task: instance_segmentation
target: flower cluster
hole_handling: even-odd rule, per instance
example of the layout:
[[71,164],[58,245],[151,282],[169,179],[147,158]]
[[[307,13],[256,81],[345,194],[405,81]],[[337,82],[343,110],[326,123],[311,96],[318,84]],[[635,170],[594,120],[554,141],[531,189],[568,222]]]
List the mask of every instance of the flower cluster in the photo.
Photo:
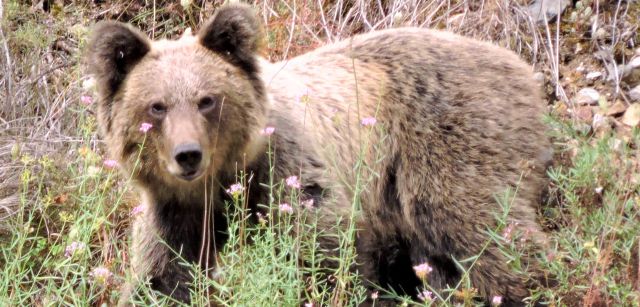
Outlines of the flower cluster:
[[97,284],[104,285],[106,285],[109,281],[113,274],[106,268],[104,267],[97,267],[92,270],[89,274]]
[[144,212],[144,208],[145,209],[143,204],[140,204],[132,209],[130,213],[130,216],[136,216]]
[[309,88],[306,88],[306,89],[295,97],[296,102],[300,103],[301,104],[305,104],[309,102],[310,102],[310,94],[311,92]]
[[268,126],[263,129],[260,130],[260,134],[262,135],[269,136],[273,134],[275,130],[275,128],[270,126]]
[[150,123],[143,122],[140,126],[139,131],[144,132],[142,133],[146,133],[154,126]]
[[74,256],[76,254],[85,250],[87,245],[82,242],[75,242],[75,241],[65,247],[65,257],[70,258]]
[[84,95],[80,97],[80,102],[85,105],[91,105],[93,103],[93,99],[92,97],[87,95]]
[[422,280],[425,280],[428,274],[432,272],[434,270],[433,269],[429,264],[425,262],[416,266],[413,266],[416,276]]
[[300,202],[301,206],[307,209],[313,209],[314,207],[314,200],[312,199],[306,199],[308,200],[303,200]]
[[433,300],[434,299],[433,294],[432,292],[427,290],[423,290],[422,292],[418,294],[418,298],[423,301],[425,302],[429,302]]
[[502,303],[502,296],[494,296],[492,299],[491,305],[494,306],[500,306]]
[[515,226],[515,224],[514,223],[510,223],[504,230],[502,234],[503,239],[508,242],[509,241],[512,239],[513,233]]
[[287,178],[286,179],[286,185],[292,188],[298,189],[301,188],[301,184],[297,176],[291,176]]
[[233,197],[236,198],[240,196],[244,190],[244,188],[241,183],[238,183],[231,185],[229,189],[225,189],[227,190],[225,191]]
[[280,212],[290,214],[294,213],[293,212],[293,207],[287,203],[281,203],[280,205],[279,203],[279,208]]
[[361,125],[364,126],[372,126],[376,124],[377,123],[377,119],[374,117],[366,117],[361,119]]
[[107,159],[103,161],[103,163],[104,167],[110,169],[117,167],[118,163],[116,160],[108,159]]

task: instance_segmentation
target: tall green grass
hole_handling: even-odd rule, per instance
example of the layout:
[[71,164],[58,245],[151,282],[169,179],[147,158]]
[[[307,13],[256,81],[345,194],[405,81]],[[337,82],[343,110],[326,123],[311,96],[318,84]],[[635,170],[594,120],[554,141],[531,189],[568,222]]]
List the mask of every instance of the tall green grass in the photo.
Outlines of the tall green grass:
[[[48,156],[36,157],[25,155],[17,158],[23,160],[21,198],[21,207],[11,226],[11,234],[2,245],[2,275],[0,293],[7,293],[1,303],[12,306],[41,304],[68,305],[110,305],[117,301],[120,287],[131,278],[128,274],[128,224],[135,216],[135,192],[129,190],[131,176],[118,174],[91,145],[95,131],[95,118],[78,105],[79,132],[83,139],[68,155],[73,158],[62,165]],[[224,305],[296,306],[304,303],[319,306],[353,306],[362,303],[370,293],[355,270],[357,221],[360,217],[360,201],[365,185],[377,176],[361,157],[377,145],[370,142],[374,128],[383,133],[382,127],[372,127],[365,130],[360,154],[354,169],[356,181],[353,187],[352,212],[348,221],[336,220],[333,227],[322,229],[318,227],[318,214],[304,204],[297,189],[270,176],[267,186],[271,202],[263,205],[268,213],[260,217],[257,224],[250,223],[244,193],[237,193],[227,205],[229,239],[223,250],[216,256],[220,265],[211,272],[205,272],[192,263],[182,262],[195,277],[192,287],[193,305],[205,305],[212,301]],[[171,299],[150,290],[148,284],[141,286],[134,301],[142,305],[162,305],[170,303]],[[323,236],[334,236],[333,240],[340,243],[338,250],[328,254],[319,248]],[[379,296],[410,304],[420,304],[380,288]],[[453,301],[454,289],[421,303],[429,304],[438,301]],[[250,175],[239,171],[238,183],[246,187]],[[461,269],[473,269],[473,259],[461,260]],[[274,167],[273,151],[268,147],[272,171]],[[460,285],[460,291],[470,287],[468,283]],[[472,295],[468,295],[466,302],[473,302]]]

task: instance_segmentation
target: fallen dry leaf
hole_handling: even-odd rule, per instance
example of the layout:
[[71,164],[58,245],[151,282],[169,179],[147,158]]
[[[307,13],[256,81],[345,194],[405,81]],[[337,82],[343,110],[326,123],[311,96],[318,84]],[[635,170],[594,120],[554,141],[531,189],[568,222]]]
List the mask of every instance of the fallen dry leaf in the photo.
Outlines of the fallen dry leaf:
[[630,90],[629,95],[630,99],[633,101],[640,101],[640,84]]
[[622,118],[622,122],[626,125],[633,127],[637,126],[640,122],[640,104],[631,104],[625,112]]
[[569,112],[568,111],[568,107],[565,103],[557,101],[553,106],[553,113],[563,116],[567,116]]
[[627,106],[624,102],[620,100],[616,100],[616,102],[612,105],[607,108],[606,107],[605,115],[610,116],[617,115],[622,113],[626,111],[627,107]]
[[65,203],[68,199],[68,194],[64,193],[65,194],[60,194],[54,197],[54,202],[57,204],[61,204]]

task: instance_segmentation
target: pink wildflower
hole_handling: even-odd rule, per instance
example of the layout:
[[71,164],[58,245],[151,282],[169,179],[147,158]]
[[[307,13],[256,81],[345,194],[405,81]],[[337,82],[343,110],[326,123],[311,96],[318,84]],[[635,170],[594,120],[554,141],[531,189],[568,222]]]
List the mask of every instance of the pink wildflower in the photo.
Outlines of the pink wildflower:
[[75,241],[65,247],[65,257],[69,258],[73,257],[76,253],[81,251],[85,249],[86,247],[86,245],[82,242],[75,242]]
[[305,200],[301,201],[301,205],[306,208],[309,209],[313,209],[314,201],[313,199],[307,199],[309,200]]
[[372,117],[366,117],[362,119],[361,120],[361,125],[364,126],[372,126],[376,124],[377,120],[376,118]]
[[143,204],[140,204],[132,209],[130,213],[130,216],[136,216],[144,212],[144,208],[145,209]]
[[291,214],[293,213],[293,209],[290,205],[286,203],[283,203],[279,205],[279,208],[280,212]]
[[493,305],[491,306],[500,306],[502,303],[502,296],[493,296],[491,304]]
[[554,251],[550,251],[546,256],[546,260],[550,262],[555,260],[556,255]]
[[307,303],[305,303],[304,306],[307,307],[312,307],[315,305],[311,302]]
[[80,102],[85,105],[91,105],[93,103],[93,99],[92,97],[87,95],[84,95],[80,97]]
[[511,240],[515,224],[511,223],[504,229],[502,236],[505,241],[509,241]]
[[377,300],[379,296],[379,295],[378,291],[376,291],[371,294],[371,299],[373,300]]
[[433,294],[431,291],[425,290],[418,294],[418,298],[423,301],[426,302],[432,301],[433,299]]
[[299,189],[301,186],[297,176],[291,176],[287,178],[286,179],[286,185],[293,188]]
[[520,242],[523,243],[527,241],[531,236],[531,235],[534,230],[530,228],[526,228],[523,233],[521,239],[520,237]]
[[154,126],[150,123],[143,122],[140,127],[139,130],[144,133],[146,133]]
[[275,130],[275,128],[270,126],[268,126],[263,129],[260,130],[260,134],[267,136],[269,136],[273,134]]
[[416,276],[422,280],[425,280],[428,274],[433,271],[433,269],[429,264],[425,262],[416,266],[413,266]]
[[119,163],[115,160],[109,159],[105,160],[104,160],[103,164],[105,168],[109,168],[110,169],[115,168],[118,164]]
[[226,192],[230,194],[231,196],[236,197],[240,196],[244,189],[244,188],[241,183],[238,183],[231,185],[229,189],[226,189]]
[[102,285],[106,285],[113,274],[106,268],[104,267],[98,267],[93,269],[91,273],[89,275],[93,278],[95,282]]

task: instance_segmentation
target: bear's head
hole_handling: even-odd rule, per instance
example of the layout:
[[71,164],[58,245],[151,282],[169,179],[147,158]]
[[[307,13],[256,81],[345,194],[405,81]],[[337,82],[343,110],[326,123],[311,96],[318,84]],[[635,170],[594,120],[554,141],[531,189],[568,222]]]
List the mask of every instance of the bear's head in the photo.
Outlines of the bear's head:
[[[96,25],[88,47],[88,72],[94,76],[99,97],[98,112],[99,129],[106,142],[110,156],[120,161],[125,171],[132,171],[135,165],[140,165],[135,174],[138,180],[162,180],[169,183],[187,184],[197,182],[207,174],[212,175],[224,168],[234,167],[228,164],[246,159],[243,155],[250,155],[260,138],[258,132],[265,122],[267,105],[264,85],[260,79],[257,55],[260,27],[251,8],[244,5],[232,5],[220,8],[195,36],[187,35],[176,41],[152,41],[136,29],[126,24],[110,21],[101,22]],[[145,122],[153,127],[145,133],[138,128]]]

